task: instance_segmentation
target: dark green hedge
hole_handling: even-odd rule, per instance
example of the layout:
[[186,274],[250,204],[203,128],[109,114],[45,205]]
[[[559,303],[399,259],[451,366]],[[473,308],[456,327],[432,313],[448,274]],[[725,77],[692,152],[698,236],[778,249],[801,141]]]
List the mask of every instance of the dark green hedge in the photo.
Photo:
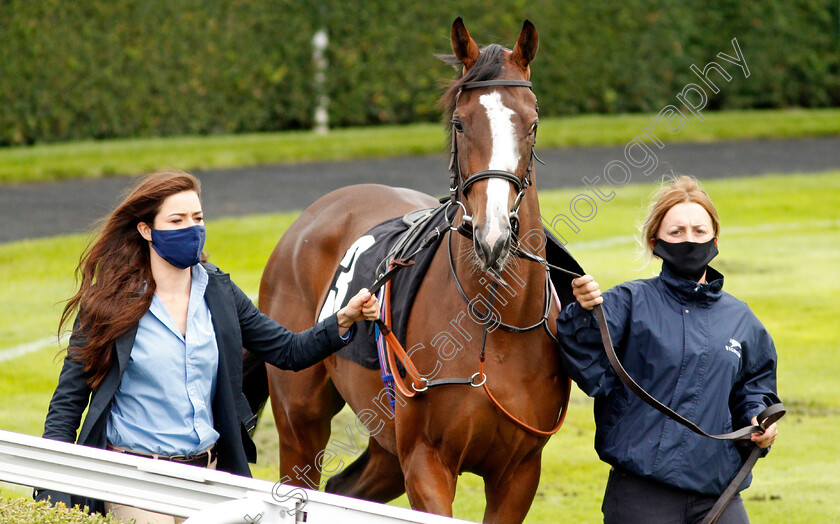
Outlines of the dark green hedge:
[[71,139],[204,133],[225,133],[307,126],[312,112],[310,50],[313,16],[306,4],[295,0],[265,2],[218,0],[179,1],[118,0],[69,2],[64,0],[13,0],[0,3],[3,36],[0,40],[0,64],[4,64],[0,84],[0,143],[10,144]]
[[[434,58],[434,53],[449,53],[449,27],[459,14],[479,44],[501,43],[512,47],[524,18],[532,19],[540,32],[540,49],[532,70],[542,114],[557,115],[590,112],[656,111],[675,100],[675,95],[689,82],[699,82],[688,66],[717,61],[734,77],[709,102],[709,108],[819,107],[840,105],[840,17],[837,0],[791,0],[783,2],[744,2],[736,0],[657,2],[649,0],[566,2],[538,2],[519,0],[467,0],[434,4],[404,0],[358,2],[333,0],[309,3],[299,0],[168,0],[106,0],[71,2],[60,0],[7,0],[0,3],[0,145],[93,138],[262,131],[311,127],[316,95],[311,58],[311,38],[317,28],[327,27],[330,35],[329,68],[325,89],[330,98],[330,124],[339,126],[436,120],[441,81],[455,73]],[[738,67],[715,58],[719,51],[733,56],[732,38],[737,38],[751,74],[745,79]]]

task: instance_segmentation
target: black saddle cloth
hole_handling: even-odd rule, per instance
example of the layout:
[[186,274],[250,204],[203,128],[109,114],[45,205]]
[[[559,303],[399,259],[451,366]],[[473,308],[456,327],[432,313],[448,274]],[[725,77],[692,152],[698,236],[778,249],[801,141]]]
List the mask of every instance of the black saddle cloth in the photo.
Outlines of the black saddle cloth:
[[[321,311],[321,319],[341,308],[362,288],[369,288],[381,274],[388,270],[385,260],[392,248],[410,228],[408,220],[402,216],[387,220],[375,226],[356,241],[346,253],[335,273],[326,299]],[[424,239],[437,228],[439,233],[437,241],[413,257],[414,265],[400,269],[392,279],[390,301],[392,329],[400,342],[404,345],[406,327],[413,300],[448,226],[441,208],[435,208],[406,215],[413,220],[422,217],[428,218],[402,251],[409,254],[420,246]],[[337,353],[369,369],[379,369],[378,355],[374,336],[368,332],[367,322],[360,322],[357,326],[357,331],[350,343]]]
[[[394,245],[410,227],[405,217],[396,217],[376,225],[356,241],[346,253],[335,273],[326,299],[322,308],[320,318],[326,317],[342,307],[362,288],[369,288],[388,267],[383,263]],[[399,270],[391,281],[390,301],[392,330],[402,345],[406,345],[406,329],[414,298],[433,258],[444,239],[448,225],[441,207],[417,212],[430,217],[401,252],[412,253],[436,228],[439,233],[437,241],[413,257],[414,265]],[[379,364],[375,338],[369,333],[367,322],[359,322],[354,339],[337,353],[369,369],[379,369]],[[550,263],[581,274],[584,272],[571,255],[554,235],[544,229],[546,237],[546,258]],[[566,304],[573,300],[570,283],[572,277],[551,269],[551,278],[562,304]],[[454,287],[451,293],[459,293]]]

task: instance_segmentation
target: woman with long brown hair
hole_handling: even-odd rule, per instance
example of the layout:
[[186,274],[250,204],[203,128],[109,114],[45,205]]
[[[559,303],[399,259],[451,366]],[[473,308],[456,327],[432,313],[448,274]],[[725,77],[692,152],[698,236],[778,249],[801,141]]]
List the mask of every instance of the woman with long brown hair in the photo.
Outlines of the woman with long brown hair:
[[[592,308],[602,303],[614,345],[628,373],[650,394],[712,433],[724,433],[756,423],[757,414],[779,401],[776,390],[776,352],[771,336],[745,303],[723,291],[723,276],[708,264],[717,254],[720,225],[717,212],[707,194],[692,177],[681,176],[658,191],[642,228],[643,248],[663,261],[661,273],[655,278],[626,282],[602,293],[597,282],[589,274],[571,281],[576,301],[565,307],[557,321],[562,348],[561,358],[568,374],[586,394],[595,398],[596,448],[600,458],[612,466],[602,506],[605,522],[626,524],[691,523],[702,521],[745,461],[733,442],[705,438],[674,422],[631,393],[610,366]],[[743,503],[738,494],[721,515],[717,523],[740,524],[749,522]],[[762,433],[752,433],[750,439],[762,449],[774,443],[778,431],[775,422]]]
[[[278,367],[296,370],[306,368],[341,348],[350,339],[356,321],[379,318],[379,303],[363,288],[343,310],[301,333],[292,333],[261,313],[226,274],[207,262],[203,250],[205,231],[198,179],[184,172],[160,172],[145,177],[104,221],[101,231],[82,255],[77,269],[79,288],[66,304],[60,322],[60,329],[75,317],[67,354],[46,419],[43,437],[152,458],[216,468],[250,477],[248,463],[256,459],[256,449],[248,434],[256,420],[242,392],[242,347]],[[120,518],[135,518],[139,522],[174,522],[171,518],[123,506],[107,504]],[[42,491],[37,497],[89,506],[94,511],[104,510],[99,502]],[[81,424],[84,409],[89,411]]]

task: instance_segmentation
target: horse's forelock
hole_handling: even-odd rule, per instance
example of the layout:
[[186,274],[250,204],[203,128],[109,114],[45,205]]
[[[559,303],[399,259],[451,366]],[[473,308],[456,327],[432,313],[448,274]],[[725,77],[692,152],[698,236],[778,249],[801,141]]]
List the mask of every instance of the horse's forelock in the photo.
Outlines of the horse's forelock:
[[[448,126],[456,101],[456,96],[465,83],[496,79],[502,70],[504,52],[509,50],[498,44],[492,44],[482,49],[476,62],[466,74],[461,74],[451,82],[439,101],[439,105],[442,107],[444,123]],[[454,55],[436,55],[439,59],[461,71],[464,64]]]

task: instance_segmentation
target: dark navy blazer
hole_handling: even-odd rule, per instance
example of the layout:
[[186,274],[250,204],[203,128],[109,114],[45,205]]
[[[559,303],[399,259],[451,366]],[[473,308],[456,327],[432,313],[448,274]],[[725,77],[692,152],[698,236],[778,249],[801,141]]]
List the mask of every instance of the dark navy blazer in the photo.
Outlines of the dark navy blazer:
[[[339,337],[336,315],[331,316],[302,333],[291,332],[260,312],[247,296],[231,281],[229,275],[210,264],[205,264],[209,277],[205,298],[211,314],[219,352],[219,363],[215,396],[212,404],[214,427],[220,436],[217,442],[217,469],[244,476],[250,476],[249,462],[256,461],[256,448],[248,432],[257,421],[242,390],[242,347],[246,348],[280,369],[300,370],[313,365],[344,346],[345,342]],[[137,330],[136,326],[115,340],[115,359],[109,372],[96,390],[90,390],[81,363],[66,356],[47,415],[43,437],[102,449],[106,448],[106,425],[112,403],[127,364]],[[92,511],[103,511],[101,502],[53,492],[39,491],[36,498],[45,499],[48,495],[54,502],[63,501],[67,505],[88,505]],[[88,411],[77,440],[76,434],[85,407]],[[82,334],[74,333],[70,341],[70,347],[77,345]]]

